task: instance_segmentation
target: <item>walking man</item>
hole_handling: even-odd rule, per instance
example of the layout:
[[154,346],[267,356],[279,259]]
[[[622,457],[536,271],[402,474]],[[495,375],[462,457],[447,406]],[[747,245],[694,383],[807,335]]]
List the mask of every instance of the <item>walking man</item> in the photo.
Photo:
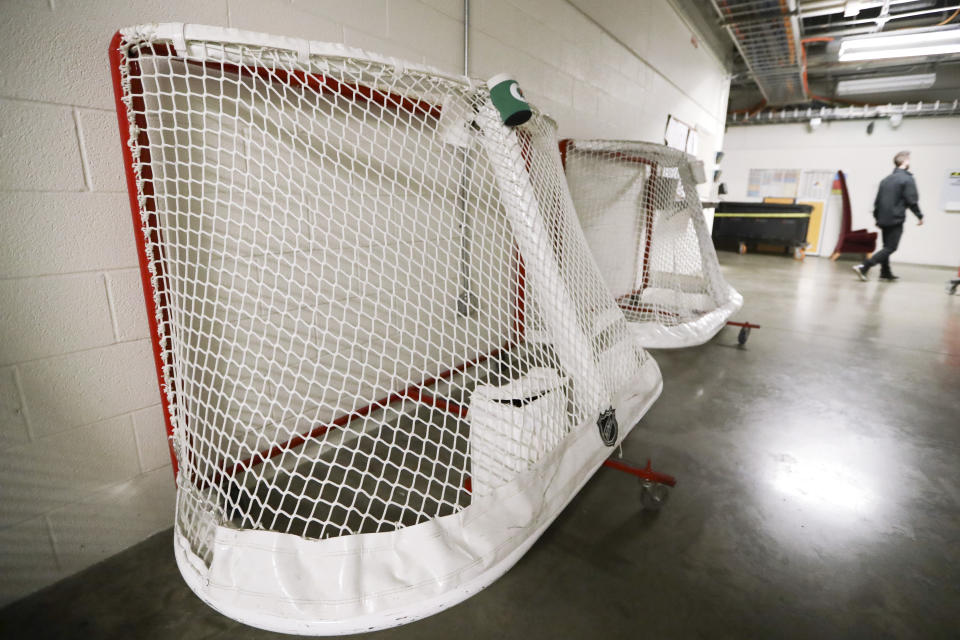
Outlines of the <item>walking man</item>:
[[880,182],[876,197],[873,212],[877,225],[882,231],[883,247],[861,264],[852,267],[860,279],[866,282],[869,269],[878,263],[881,267],[880,280],[893,281],[899,279],[890,271],[889,256],[897,250],[906,216],[905,212],[908,208],[917,216],[919,226],[923,224],[923,217],[918,205],[918,194],[916,184],[912,174],[908,171],[910,163],[910,151],[901,151],[894,156],[895,171]]

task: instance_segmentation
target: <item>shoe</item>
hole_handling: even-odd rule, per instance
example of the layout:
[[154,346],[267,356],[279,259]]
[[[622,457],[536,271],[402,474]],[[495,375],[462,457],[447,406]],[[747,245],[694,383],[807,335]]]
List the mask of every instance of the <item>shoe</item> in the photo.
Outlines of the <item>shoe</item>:
[[889,274],[881,274],[878,279],[891,282],[899,280],[899,277],[891,273]]
[[852,268],[863,282],[868,280],[867,275],[867,267],[861,264],[860,265],[856,265],[852,267]]

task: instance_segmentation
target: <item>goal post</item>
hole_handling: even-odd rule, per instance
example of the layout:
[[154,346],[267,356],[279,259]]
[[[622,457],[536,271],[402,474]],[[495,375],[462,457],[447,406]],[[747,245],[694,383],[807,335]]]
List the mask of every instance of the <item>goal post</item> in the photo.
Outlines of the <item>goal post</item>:
[[695,159],[684,152],[661,145],[636,141],[564,139],[560,144],[564,167],[575,209],[601,274],[641,344],[650,348],[669,348],[699,345],[713,337],[742,305],[742,296],[723,279],[703,211],[692,166]]
[[239,621],[274,631],[319,635],[354,633],[406,623],[451,606],[487,586],[517,561],[639,420],[661,390],[660,370],[639,344],[596,267],[576,218],[562,170],[554,123],[535,109],[530,121],[513,129],[500,122],[484,83],[338,45],[198,25],[160,24],[122,29],[109,46],[117,111],[157,372],[176,470],[175,555],[184,580],[206,603]]

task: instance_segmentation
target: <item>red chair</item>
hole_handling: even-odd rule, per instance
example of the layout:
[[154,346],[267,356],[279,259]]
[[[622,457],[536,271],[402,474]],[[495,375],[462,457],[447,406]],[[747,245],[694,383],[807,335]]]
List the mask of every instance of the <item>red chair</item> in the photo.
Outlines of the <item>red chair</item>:
[[833,253],[830,259],[836,261],[842,253],[857,253],[864,254],[868,257],[875,251],[878,232],[872,232],[865,229],[852,230],[852,213],[849,196],[844,173],[838,170],[834,188],[839,184],[842,197],[843,208],[841,233]]

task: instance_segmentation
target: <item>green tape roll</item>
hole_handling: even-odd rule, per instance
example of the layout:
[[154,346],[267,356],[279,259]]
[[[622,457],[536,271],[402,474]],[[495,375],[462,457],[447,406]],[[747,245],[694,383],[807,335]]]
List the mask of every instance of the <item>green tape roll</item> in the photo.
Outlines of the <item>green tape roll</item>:
[[531,119],[532,113],[529,103],[525,100],[517,82],[507,74],[499,74],[487,80],[487,85],[490,92],[491,101],[498,110],[504,124],[511,127],[520,125]]

